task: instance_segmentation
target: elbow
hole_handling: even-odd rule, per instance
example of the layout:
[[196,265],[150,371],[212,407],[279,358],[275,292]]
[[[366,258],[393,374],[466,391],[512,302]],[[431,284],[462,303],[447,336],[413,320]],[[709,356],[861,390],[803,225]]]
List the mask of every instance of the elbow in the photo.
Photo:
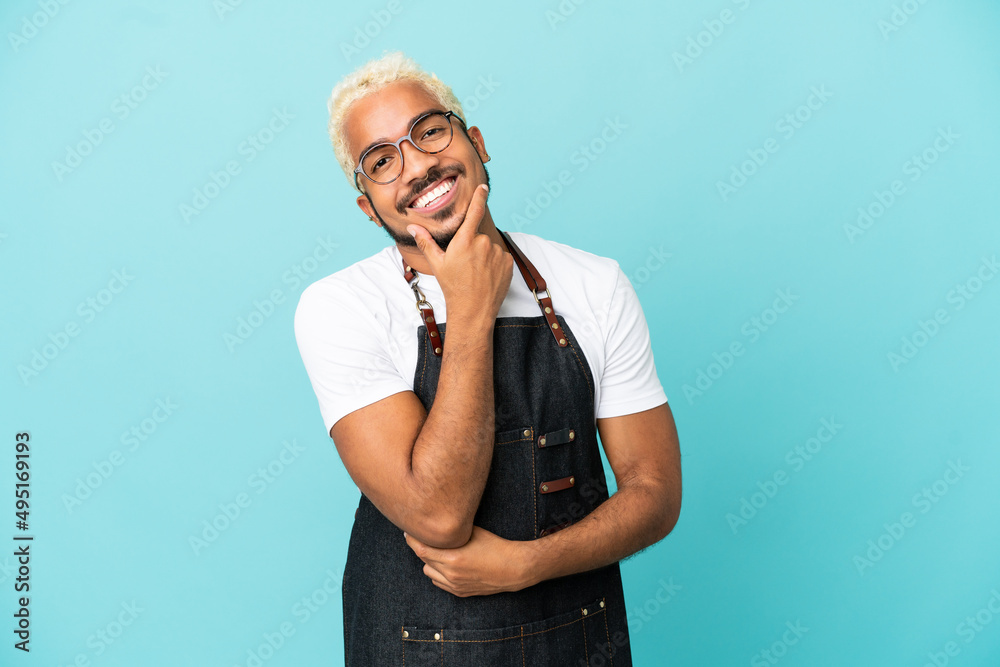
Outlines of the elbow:
[[679,519],[681,507],[681,494],[679,489],[674,490],[668,490],[661,505],[661,511],[659,514],[657,541],[662,540],[673,531]]
[[661,521],[660,528],[659,539],[662,540],[673,531],[679,519],[679,506],[675,508],[671,507],[665,514],[665,518]]
[[681,515],[681,494],[680,485],[668,484],[659,486],[657,495],[659,511],[655,513],[656,541],[659,542],[673,531]]
[[426,517],[419,527],[415,527],[413,533],[420,541],[430,546],[444,549],[457,548],[465,545],[471,537],[473,527],[471,521],[465,521],[453,516]]

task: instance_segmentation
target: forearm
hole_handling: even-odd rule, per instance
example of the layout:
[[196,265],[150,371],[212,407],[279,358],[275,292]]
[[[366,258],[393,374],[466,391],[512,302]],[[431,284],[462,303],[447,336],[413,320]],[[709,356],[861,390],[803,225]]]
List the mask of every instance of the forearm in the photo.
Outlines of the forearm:
[[627,483],[588,515],[576,523],[543,538],[522,543],[528,556],[525,563],[532,574],[529,585],[550,579],[595,569],[617,562],[662,539],[673,529],[679,515],[680,497],[661,481]]
[[414,444],[410,463],[411,482],[416,489],[412,511],[427,518],[434,526],[439,546],[459,546],[467,541],[472,528],[472,521],[479,504],[491,465],[494,437],[493,324],[461,320],[450,322],[445,335],[447,342],[443,347],[440,375],[434,400]]

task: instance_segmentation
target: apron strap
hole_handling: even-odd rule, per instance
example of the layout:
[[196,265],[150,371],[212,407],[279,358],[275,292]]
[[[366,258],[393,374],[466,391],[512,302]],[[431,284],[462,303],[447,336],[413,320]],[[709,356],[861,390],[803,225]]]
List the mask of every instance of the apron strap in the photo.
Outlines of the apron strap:
[[[557,320],[545,280],[530,261],[514,243],[507,232],[498,230],[507,245],[525,280],[541,310],[558,345],[565,348],[568,343]],[[539,297],[538,292],[545,292],[545,296]]]
[[[498,230],[519,269],[524,280],[531,291],[542,312],[559,347],[566,347],[568,343],[557,320],[545,280],[506,232]],[[418,287],[419,274],[402,258],[404,277],[414,292],[416,299],[416,306],[427,329],[436,356],[442,356],[443,342],[437,327],[432,307]],[[539,297],[539,292],[544,292],[545,296]]]

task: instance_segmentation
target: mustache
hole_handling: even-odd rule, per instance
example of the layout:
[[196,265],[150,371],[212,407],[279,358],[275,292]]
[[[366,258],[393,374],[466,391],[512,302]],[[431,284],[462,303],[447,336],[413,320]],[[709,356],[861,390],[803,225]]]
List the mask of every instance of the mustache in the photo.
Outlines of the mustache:
[[410,202],[427,189],[432,184],[445,178],[464,174],[464,168],[460,165],[456,165],[454,168],[445,170],[435,167],[429,170],[424,179],[414,185],[410,192],[397,203],[397,211],[401,214],[405,214]]

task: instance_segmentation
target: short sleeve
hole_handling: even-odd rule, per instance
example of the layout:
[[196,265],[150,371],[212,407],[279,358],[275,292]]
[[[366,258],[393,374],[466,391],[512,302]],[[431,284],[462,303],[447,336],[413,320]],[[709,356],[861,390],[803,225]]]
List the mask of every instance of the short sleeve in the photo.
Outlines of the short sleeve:
[[609,303],[609,308],[605,322],[605,361],[603,373],[600,381],[601,397],[596,417],[605,418],[640,412],[665,403],[667,398],[656,372],[648,326],[640,303],[634,288],[619,266],[616,285]]
[[294,317],[294,331],[299,352],[316,396],[327,433],[340,418],[352,412],[398,392],[412,390],[411,386],[400,374],[389,352],[388,335],[378,324],[374,317],[350,291],[314,282],[302,292]]

